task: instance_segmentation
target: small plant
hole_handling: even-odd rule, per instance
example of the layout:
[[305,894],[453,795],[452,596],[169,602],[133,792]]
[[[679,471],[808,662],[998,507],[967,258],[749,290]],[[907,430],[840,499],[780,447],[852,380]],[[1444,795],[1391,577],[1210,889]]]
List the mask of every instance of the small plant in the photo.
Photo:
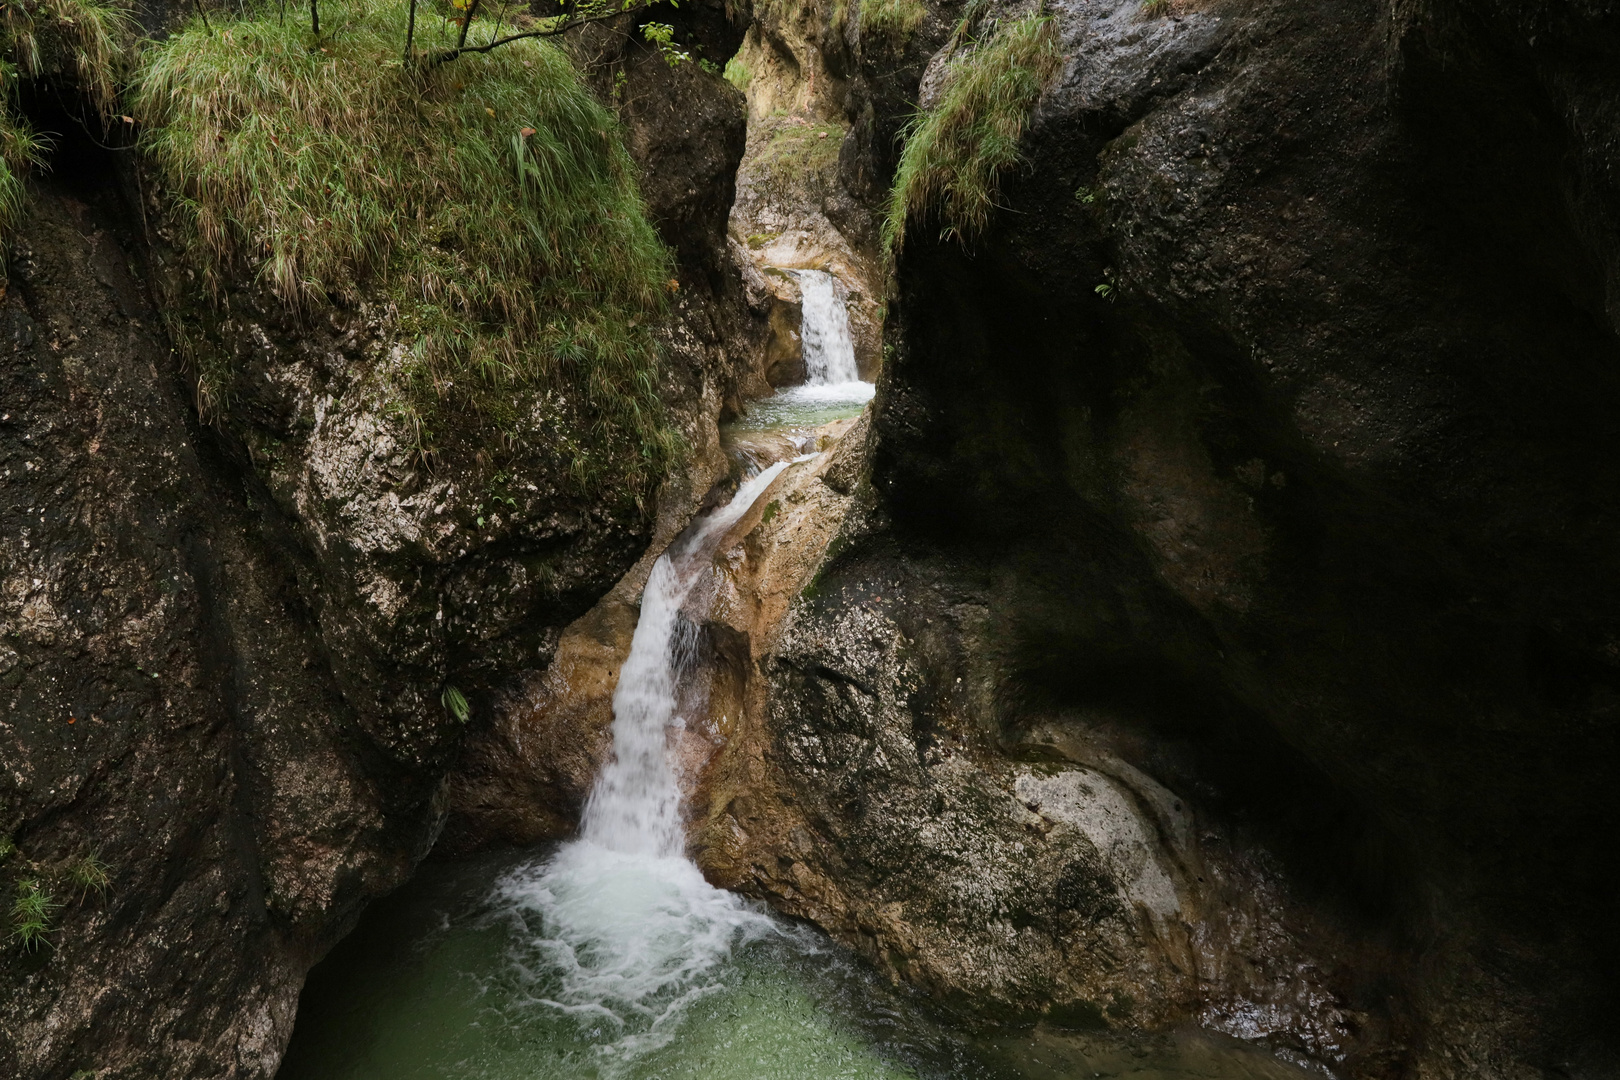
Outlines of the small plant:
[[692,55],[675,41],[675,30],[672,24],[649,22],[642,26],[642,35],[645,41],[654,46],[661,54],[670,68],[692,59]]
[[1084,205],[1089,206],[1095,205],[1100,200],[1100,192],[1094,188],[1083,186],[1076,190],[1075,195],[1076,200]]
[[9,835],[0,835],[0,863],[4,863],[12,855],[16,853],[17,849],[15,842]]
[[110,868],[99,858],[99,851],[92,850],[75,863],[70,869],[69,876],[71,882],[80,892],[81,902],[90,892],[94,892],[100,897],[105,897],[111,882]]
[[1152,18],[1162,17],[1171,13],[1171,0],[1145,0],[1140,9],[1143,15]]
[[739,90],[746,91],[752,79],[752,73],[740,55],[732,58],[726,63],[724,70],[724,78]]
[[1119,289],[1118,281],[1112,268],[1104,268],[1104,281],[1094,287],[1094,291],[1101,299],[1112,302],[1117,296]]
[[19,942],[25,951],[35,951],[43,944],[48,944],[51,917],[60,906],[35,877],[21,879],[17,885],[15,899],[11,911],[13,926],[12,939]]
[[458,723],[466,723],[470,715],[470,706],[466,698],[459,689],[452,685],[446,685],[441,695],[441,701],[444,707]]

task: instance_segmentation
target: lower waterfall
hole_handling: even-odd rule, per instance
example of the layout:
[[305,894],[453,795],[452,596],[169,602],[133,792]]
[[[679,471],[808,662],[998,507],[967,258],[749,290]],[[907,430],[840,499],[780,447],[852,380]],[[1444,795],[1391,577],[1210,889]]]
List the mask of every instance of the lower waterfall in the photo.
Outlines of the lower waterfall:
[[683,651],[678,641],[681,607],[711,565],[714,545],[789,463],[779,462],[743,483],[728,505],[701,521],[657,560],[645,587],[639,621],[614,696],[613,755],[600,773],[587,803],[579,839],[564,845],[550,862],[509,875],[499,889],[512,906],[539,914],[544,931],[529,944],[535,963],[553,965],[562,977],[545,1003],[569,1015],[606,1024],[605,1054],[633,1057],[672,1039],[682,1009],[715,989],[707,975],[742,942],[780,931],[778,923],[740,898],[709,885],[684,853],[679,786],[667,755],[666,728],[685,723],[675,710]]

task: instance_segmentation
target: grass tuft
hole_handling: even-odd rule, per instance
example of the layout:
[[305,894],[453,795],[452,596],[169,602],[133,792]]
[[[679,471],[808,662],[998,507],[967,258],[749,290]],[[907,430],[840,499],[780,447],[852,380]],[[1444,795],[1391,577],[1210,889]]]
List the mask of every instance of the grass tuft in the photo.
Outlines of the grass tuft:
[[19,942],[25,951],[34,951],[42,945],[47,943],[51,920],[55,912],[60,906],[36,878],[22,878],[17,884],[14,902],[11,911],[13,927],[12,940]]
[[746,92],[752,80],[752,73],[740,54],[731,58],[725,65],[723,77],[739,90]]
[[[547,41],[525,40],[439,66],[405,65],[400,56],[408,5],[374,0],[327,0],[321,22],[332,30],[316,49],[293,18],[280,26],[272,6],[232,20],[217,12],[211,34],[194,21],[148,50],[132,91],[145,149],[172,189],[192,268],[216,306],[227,282],[254,278],[300,316],[381,293],[411,344],[389,375],[397,409],[431,450],[449,429],[489,424],[510,435],[519,391],[558,405],[548,424],[582,487],[639,482],[660,472],[677,444],[659,397],[660,359],[653,331],[674,286],[669,255],[648,221],[615,117],[588,92],[564,51]],[[225,378],[199,364],[199,401],[211,414],[225,410]],[[418,15],[417,44],[430,49],[435,31],[450,45],[455,26]]]
[[463,693],[456,687],[452,685],[447,685],[441,695],[441,702],[446,709],[458,723],[466,723],[471,713],[470,705]]
[[903,43],[922,23],[926,15],[926,9],[921,0],[868,0],[860,7],[860,26],[863,36],[868,33]]
[[0,835],[0,863],[3,863],[18,851],[14,840],[8,835]]
[[999,196],[999,176],[1020,160],[1019,145],[1030,111],[1061,64],[1057,33],[1049,16],[1031,15],[997,27],[965,55],[949,63],[944,90],[935,106],[910,122],[898,167],[883,231],[884,248],[895,254],[901,249],[908,223],[937,217],[942,224],[941,237],[967,242],[983,231]]
[[69,872],[69,879],[73,886],[79,890],[81,901],[92,892],[104,898],[111,883],[111,869],[100,859],[99,851],[93,850],[73,864]]
[[23,180],[29,170],[40,165],[48,145],[18,112],[16,96],[21,80],[46,80],[69,84],[92,105],[104,121],[112,117],[117,103],[119,78],[135,36],[134,25],[122,10],[96,0],[10,0],[0,7],[0,235],[8,233],[20,222],[24,205]]

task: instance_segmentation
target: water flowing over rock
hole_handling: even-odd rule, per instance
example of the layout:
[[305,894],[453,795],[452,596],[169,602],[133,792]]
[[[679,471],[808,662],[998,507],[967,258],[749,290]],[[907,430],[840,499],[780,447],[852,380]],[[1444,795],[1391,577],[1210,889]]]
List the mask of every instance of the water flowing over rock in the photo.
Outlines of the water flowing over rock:
[[801,289],[803,350],[807,384],[815,386],[860,382],[849,327],[846,305],[837,296],[838,283],[829,273],[813,270],[801,270],[796,273]]

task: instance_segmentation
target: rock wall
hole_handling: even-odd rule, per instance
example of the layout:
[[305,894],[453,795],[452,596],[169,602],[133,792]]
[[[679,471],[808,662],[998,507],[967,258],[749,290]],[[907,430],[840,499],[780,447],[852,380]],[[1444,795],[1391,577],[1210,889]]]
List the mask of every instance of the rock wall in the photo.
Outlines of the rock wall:
[[[7,941],[0,969],[0,1074],[31,1077],[272,1076],[290,1033],[303,976],[372,899],[403,883],[436,840],[455,799],[446,775],[512,688],[553,661],[563,629],[633,568],[651,538],[679,530],[724,464],[715,435],[718,415],[766,386],[749,344],[764,334],[723,238],[744,123],[741,94],[694,64],[675,70],[621,31],[593,62],[625,73],[624,117],[654,219],[678,258],[677,309],[663,331],[669,360],[664,392],[692,454],[661,486],[586,501],[566,482],[567,465],[537,427],[493,447],[452,435],[426,463],[407,428],[369,390],[399,346],[386,312],[361,300],[313,323],[296,321],[251,285],[234,285],[183,356],[165,330],[196,301],[169,258],[161,195],[131,162],[70,141],[53,180],[37,184],[8,265],[0,417],[0,834],[16,847],[0,858],[6,907],[33,880],[55,901],[47,944],[31,952]],[[230,409],[199,422],[192,366],[224,357]],[[720,3],[692,7],[690,34],[740,38]],[[440,700],[446,685],[463,690],[473,711],[464,725]]]
[[[870,506],[847,516],[829,558],[756,664],[768,687],[725,757],[754,761],[749,781],[721,784],[696,843],[711,874],[826,925],[898,974],[1014,1015],[1076,1025],[1206,1023],[1354,1076],[1612,1076],[1620,1072],[1610,1011],[1618,943],[1607,910],[1618,874],[1607,780],[1615,760],[1616,504],[1615,124],[1614,14],[1581,5],[1170,4],[1051,3],[1067,59],[1042,100],[989,232],[965,249],[913,223],[889,313],[891,343],[868,438]],[[870,131],[904,115],[874,103]]]

